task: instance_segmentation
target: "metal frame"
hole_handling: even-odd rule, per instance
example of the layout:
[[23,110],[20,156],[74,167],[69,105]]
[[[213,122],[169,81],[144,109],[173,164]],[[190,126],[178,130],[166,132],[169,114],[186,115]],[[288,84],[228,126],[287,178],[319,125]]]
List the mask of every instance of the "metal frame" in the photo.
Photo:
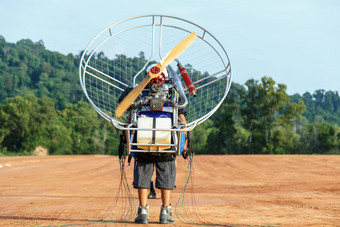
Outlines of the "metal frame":
[[[187,20],[176,17],[165,15],[142,15],[125,19],[111,25],[98,34],[86,47],[81,58],[79,68],[79,76],[81,85],[85,95],[92,106],[98,113],[102,117],[113,124],[114,127],[119,130],[123,130],[128,134],[138,131],[151,131],[155,130],[160,131],[171,131],[177,134],[178,144],[167,144],[176,148],[170,151],[171,152],[179,153],[179,147],[180,137],[182,131],[190,131],[198,125],[208,119],[220,106],[230,90],[232,76],[231,73],[231,67],[229,58],[224,48],[216,38],[209,32],[207,30],[196,24]],[[155,129],[131,128],[135,125],[121,122],[111,117],[96,106],[90,98],[87,92],[85,78],[86,74],[90,75],[115,88],[123,91],[124,89],[120,88],[109,82],[102,79],[87,71],[88,68],[116,82],[117,80],[102,72],[90,66],[89,61],[97,50],[105,43],[119,34],[136,28],[152,26],[152,38],[151,55],[144,66],[133,78],[133,85],[135,88],[137,77],[144,71],[154,55],[155,49],[155,28],[160,27],[159,48],[159,55],[161,59],[162,39],[163,27],[169,27],[181,30],[188,33],[192,32],[177,26],[165,24],[163,22],[163,18],[169,18],[185,22],[201,30],[203,34],[197,34],[197,37],[209,45],[216,53],[218,55],[224,66],[223,70],[195,82],[197,84],[216,75],[226,73],[215,80],[196,88],[196,89],[200,89],[219,80],[225,79],[227,76],[227,86],[222,98],[217,105],[204,116],[183,126],[187,128],[167,129]],[[150,23],[133,26],[128,27],[113,34],[111,29],[114,27],[125,22],[142,18],[148,18],[148,17],[152,19]],[[107,32],[108,36],[101,41],[88,55],[90,48],[95,41]],[[205,38],[207,34],[218,44],[223,53],[219,53],[215,47],[207,40]],[[136,145],[130,141],[130,136],[127,136],[128,144],[128,152],[138,152],[141,150],[135,150],[131,148]],[[124,87],[128,87],[128,85],[119,81],[118,82]],[[226,65],[225,57],[229,61]],[[150,152],[164,152],[158,150]],[[151,146],[156,146],[153,144],[147,144]]]
[[[181,132],[185,132],[190,131],[197,125],[194,125],[190,127],[179,129],[180,128],[174,129],[165,129],[159,128],[155,129],[151,128],[132,128],[136,125],[133,123],[129,124],[125,124],[117,123],[117,121],[112,121],[112,123],[116,129],[125,131],[126,135],[127,143],[127,154],[129,154],[132,152],[152,152],[171,153],[175,153],[178,155],[180,154],[180,150],[179,150],[181,138]],[[176,143],[164,144],[150,144],[134,143],[132,142],[134,138],[133,137],[137,131],[168,131],[176,133],[175,142]],[[171,149],[167,150],[151,150],[150,147],[154,147],[156,146],[168,146],[172,147]],[[133,146],[136,146],[139,145],[149,146],[149,150],[147,150],[133,149]],[[133,136],[130,138],[131,134]]]

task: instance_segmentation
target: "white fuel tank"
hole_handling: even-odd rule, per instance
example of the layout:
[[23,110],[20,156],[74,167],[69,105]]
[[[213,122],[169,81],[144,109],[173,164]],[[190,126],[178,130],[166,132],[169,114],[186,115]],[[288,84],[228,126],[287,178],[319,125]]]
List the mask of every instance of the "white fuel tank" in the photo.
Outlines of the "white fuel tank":
[[[151,150],[155,151],[160,150],[165,150],[170,148],[170,145],[168,146],[157,146],[157,144],[169,144],[171,143],[171,131],[143,131],[139,130],[137,134],[137,143],[147,144],[151,144],[155,146],[140,145],[136,146],[140,149],[147,150]],[[161,118],[143,117],[139,117],[137,121],[138,127],[139,128],[152,128],[167,129],[171,129],[171,119],[169,118]],[[159,149],[156,148],[159,147]]]

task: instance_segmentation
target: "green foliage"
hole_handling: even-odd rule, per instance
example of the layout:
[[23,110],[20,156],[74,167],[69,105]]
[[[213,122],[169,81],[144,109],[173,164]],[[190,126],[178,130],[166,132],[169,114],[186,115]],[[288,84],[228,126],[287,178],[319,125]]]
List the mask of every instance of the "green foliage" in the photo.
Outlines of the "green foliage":
[[339,153],[340,149],[340,127],[326,122],[319,123],[313,122],[315,123],[308,124],[306,128],[303,129],[301,137],[301,141],[303,145],[301,148],[301,153],[316,154]]
[[32,93],[24,97],[18,96],[6,99],[0,106],[0,121],[3,123],[0,130],[1,134],[0,138],[1,146],[6,148],[11,151],[30,151],[38,145],[44,140],[43,135],[44,130],[42,128],[49,123],[49,121],[57,116],[56,111],[55,113],[53,100],[46,97],[40,99],[36,98]]
[[20,154],[28,154],[40,145],[48,149],[50,154],[114,154],[117,149],[118,140],[113,127],[109,128],[108,123],[99,117],[89,104],[81,101],[75,104],[68,104],[64,110],[56,112],[54,108],[54,103],[52,99],[46,97],[40,98],[35,97],[32,93],[23,97],[19,96],[5,99],[0,106],[0,122],[4,122],[0,126],[0,153],[7,154],[10,152]]
[[301,101],[304,102],[307,108],[303,115],[303,116],[307,118],[309,122],[313,122],[318,121],[318,122],[325,121],[334,124],[340,125],[340,97],[337,91],[333,92],[334,91],[326,91],[321,89],[314,92],[313,95],[308,92],[304,93],[301,97],[298,93],[292,96],[292,101],[295,102]]
[[64,110],[59,112],[59,113],[62,118],[63,123],[71,132],[70,136],[72,143],[70,154],[76,154],[99,153],[104,153],[102,143],[106,143],[102,139],[99,131],[103,126],[103,122],[98,117],[96,112],[86,103],[81,101],[74,105],[68,104]]
[[234,98],[228,97],[224,103],[221,106],[219,110],[216,114],[213,119],[213,124],[214,128],[208,136],[207,145],[209,148],[209,153],[214,154],[225,154],[238,153],[233,149],[235,148],[234,143],[237,130],[233,116],[235,112],[239,111],[239,107],[236,103],[236,101]]
[[[7,43],[4,38],[0,35],[0,155],[27,155],[38,146],[42,146],[48,149],[50,154],[117,154],[119,138],[112,126],[100,117],[87,102],[81,101],[83,97],[79,82],[78,73],[79,56],[70,54],[66,56],[59,53],[46,50],[42,41],[34,42],[27,39],[20,40],[15,44]],[[194,148],[196,154],[340,154],[340,98],[338,92],[318,90],[311,94],[307,92],[301,96],[297,94],[288,97],[285,84],[276,84],[271,77],[263,77],[260,82],[253,79],[248,80],[244,86],[233,83],[229,94],[215,114],[209,119],[195,128],[191,135]],[[116,72],[126,76],[128,64],[132,63],[132,73],[140,70],[139,64],[143,64],[147,61],[141,52],[138,57],[130,58],[124,55],[118,55],[114,61],[109,59],[102,53],[95,55],[96,63],[100,68],[100,62],[109,61]],[[187,70],[192,78],[199,79],[208,75],[197,70],[190,65],[186,65]],[[211,102],[216,103],[220,100],[207,96],[205,100]]]
[[75,103],[82,98],[82,93],[80,85],[78,81],[78,70],[79,56],[74,56],[71,54],[65,56],[57,52],[53,52],[46,50],[42,41],[39,41],[35,43],[30,40],[26,39],[21,40],[14,44],[7,43],[3,37],[0,37],[0,102],[9,97],[13,97],[18,95],[22,96],[33,92],[38,97],[46,96],[52,98],[55,102],[56,109],[63,109],[69,103]]
[[240,95],[242,104],[241,111],[244,126],[250,133],[247,144],[249,153],[268,154],[275,153],[278,147],[281,153],[283,149],[290,147],[290,141],[292,138],[294,133],[290,132],[294,118],[300,118],[305,108],[303,102],[295,103],[290,103],[290,99],[286,92],[286,86],[282,84],[275,85],[275,81],[271,78],[263,77],[260,83],[252,79],[246,82],[247,90],[242,91]]
[[[325,122],[326,115],[319,112],[319,115],[315,116],[315,121],[310,123],[305,117],[304,111],[310,107],[305,105],[303,99],[297,99],[297,95],[290,97],[286,94],[286,86],[281,84],[275,85],[275,83],[271,78],[263,77],[261,82],[251,79],[246,82],[246,88],[234,83],[231,88],[229,95],[216,113],[211,118],[213,123],[207,128],[205,127],[199,128],[198,133],[193,134],[195,138],[206,153],[223,154],[298,154],[302,153],[309,154],[323,154],[330,153],[335,154],[339,153],[339,146],[340,131],[338,126]],[[202,143],[203,137],[208,139],[205,147]],[[336,100],[335,95],[332,99]]]
[[212,130],[213,130],[212,125],[213,127],[213,123],[212,121],[208,119],[203,123],[195,128],[192,133],[192,141],[194,152],[197,154],[204,154],[211,153],[211,149],[207,147],[207,143],[208,137]]

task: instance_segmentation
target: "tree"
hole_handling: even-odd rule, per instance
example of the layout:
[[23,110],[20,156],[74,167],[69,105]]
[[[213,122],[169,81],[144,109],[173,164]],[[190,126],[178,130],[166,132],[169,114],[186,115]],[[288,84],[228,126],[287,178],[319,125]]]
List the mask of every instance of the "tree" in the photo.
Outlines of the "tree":
[[[106,153],[110,151],[110,153],[117,148],[118,144],[118,137],[115,133],[112,126],[107,127],[108,122],[103,119],[98,117],[98,115],[90,105],[85,102],[81,101],[75,104],[68,104],[66,108],[58,113],[64,125],[71,131],[72,145],[72,154],[102,154]],[[117,144],[114,144],[111,142],[116,140]]]
[[315,91],[312,96],[309,92],[304,93],[302,97],[299,97],[299,95],[294,95],[293,101],[297,103],[297,100],[302,100],[306,106],[306,111],[302,114],[311,122],[321,122],[324,120],[330,123],[340,125],[340,97],[337,91],[327,91],[320,89]]
[[307,129],[307,134],[302,138],[305,145],[310,153],[319,154],[323,154],[331,152],[335,152],[335,153],[339,152],[339,139],[340,129],[337,125],[332,125],[326,122],[321,122],[323,123],[312,123],[307,126],[306,131]]
[[192,132],[192,138],[191,138],[193,146],[194,152],[197,154],[208,154],[214,152],[209,148],[207,147],[207,143],[208,137],[210,133],[213,129],[212,125],[213,125],[212,121],[208,119],[204,122],[196,127],[195,128]]
[[69,103],[75,103],[80,100],[83,96],[78,78],[78,68],[79,60],[71,54],[65,56],[57,52],[53,52],[46,50],[41,40],[35,43],[28,39],[24,39],[19,41],[15,44],[8,43],[0,37],[0,72],[1,76],[0,83],[0,102],[9,97],[13,97],[18,95],[23,96],[33,92],[38,97],[47,96],[55,100],[56,107],[61,110]]
[[233,117],[234,113],[239,110],[239,106],[236,104],[236,100],[228,96],[225,101],[218,110],[213,118],[213,125],[214,127],[208,137],[207,141],[207,145],[209,149],[209,153],[214,154],[230,154],[234,152],[235,146],[235,136],[237,131]]
[[4,123],[0,126],[1,138],[0,136],[1,147],[6,147],[8,151],[21,152],[28,152],[33,150],[36,146],[41,144],[44,140],[43,135],[45,130],[43,128],[56,118],[57,115],[54,109],[54,104],[53,100],[46,97],[39,99],[32,94],[23,97],[19,96],[5,99],[4,103],[0,105],[0,121]]
[[302,102],[296,103],[290,103],[289,97],[286,93],[286,85],[280,84],[275,88],[275,81],[271,78],[263,77],[260,83],[252,78],[246,82],[247,90],[241,92],[240,97],[243,104],[241,108],[241,112],[243,119],[243,125],[250,133],[248,140],[248,148],[251,153],[274,153],[279,144],[277,140],[281,138],[277,132],[275,138],[274,136],[273,130],[277,127],[283,126],[288,127],[292,125],[292,122],[295,117],[300,117],[300,114],[304,111],[305,107]]
[[[51,154],[117,154],[118,138],[112,125],[99,117],[89,104],[79,101],[84,98],[80,85],[78,75],[78,66],[81,54],[77,55],[70,54],[66,56],[59,53],[46,50],[43,41],[34,42],[28,39],[19,40],[16,44],[7,43],[4,37],[0,37],[0,149],[16,153],[22,153],[29,152],[39,144],[47,148]],[[219,110],[209,119],[193,130],[192,137],[196,153],[244,154],[253,153],[337,153],[340,149],[340,95],[335,91],[316,90],[312,93],[307,92],[302,95],[296,94],[289,97],[286,93],[286,86],[282,84],[275,84],[274,80],[265,76],[259,81],[252,79],[248,80],[244,86],[233,83],[230,92]],[[140,52],[137,57],[131,58],[123,54],[117,55],[112,59],[101,53],[94,54],[89,63],[101,67],[103,72],[108,74],[113,71],[121,76],[123,82],[130,85],[132,78],[148,60],[144,57],[144,53]],[[209,75],[207,72],[201,72],[195,69],[191,64],[185,65],[192,79],[196,81]],[[211,93],[199,93],[203,102],[217,103],[219,99],[213,99]],[[195,117],[200,112],[196,105],[190,105],[190,111]],[[217,93],[221,93],[219,83],[213,83],[213,88]],[[190,102],[195,102],[195,98],[189,97]],[[212,76],[207,81],[213,80]]]

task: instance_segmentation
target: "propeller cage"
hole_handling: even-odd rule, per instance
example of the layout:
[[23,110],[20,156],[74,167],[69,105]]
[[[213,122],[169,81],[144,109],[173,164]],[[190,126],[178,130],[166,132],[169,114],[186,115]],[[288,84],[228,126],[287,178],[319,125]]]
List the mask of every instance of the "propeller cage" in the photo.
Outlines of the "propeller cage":
[[[171,132],[172,138],[169,150],[160,151],[161,145],[155,145],[145,144],[148,148],[144,152],[179,152],[179,143],[182,132],[191,130],[214,114],[223,102],[229,91],[231,84],[231,66],[229,58],[224,48],[214,36],[202,27],[189,21],[177,17],[162,15],[145,15],[125,19],[111,25],[103,30],[89,43],[80,59],[79,72],[80,84],[88,101],[101,117],[113,124],[116,129],[126,132],[128,143],[128,151],[142,152],[133,150],[136,145],[132,137],[139,132],[147,131],[158,132],[164,131]],[[170,128],[147,128],[137,127],[137,112],[132,111],[120,117],[114,115],[115,110],[119,103],[118,99],[127,88],[136,86],[145,79],[145,71],[147,67],[163,59],[172,48],[192,32],[198,34],[194,42],[178,58],[186,68],[197,91],[196,97],[190,96],[188,89],[184,87],[180,77],[176,78],[169,73],[170,85],[166,83],[169,79],[156,77],[149,81],[149,85],[173,86],[175,95],[180,94],[181,101],[185,100],[187,125],[179,125],[178,120],[178,102],[177,107],[162,107],[165,113],[171,108],[172,118],[172,124]],[[157,66],[149,70],[154,74],[158,74],[161,69]],[[171,62],[166,69],[176,68],[176,62]],[[155,100],[154,104],[160,103],[159,100]]]

